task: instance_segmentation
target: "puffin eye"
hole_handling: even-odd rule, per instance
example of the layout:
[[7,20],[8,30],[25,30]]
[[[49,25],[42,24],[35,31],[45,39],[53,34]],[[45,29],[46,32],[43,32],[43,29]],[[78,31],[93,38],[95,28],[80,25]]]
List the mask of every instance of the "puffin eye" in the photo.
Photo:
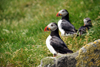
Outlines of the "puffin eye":
[[50,25],[53,26],[53,25],[54,24]]
[[92,21],[87,21],[87,23],[90,23]]
[[63,10],[62,12],[64,12]]

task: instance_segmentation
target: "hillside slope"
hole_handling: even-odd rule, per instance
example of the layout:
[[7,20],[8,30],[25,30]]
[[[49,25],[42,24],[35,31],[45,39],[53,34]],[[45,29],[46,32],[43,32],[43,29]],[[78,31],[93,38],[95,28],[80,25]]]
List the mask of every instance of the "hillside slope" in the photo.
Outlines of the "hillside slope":
[[44,0],[9,0],[1,0],[0,5],[0,63],[1,61],[0,65],[1,67],[12,66],[12,67],[19,66],[34,67],[38,65],[39,65],[41,59],[48,56],[52,56],[52,55],[49,51],[46,46],[45,41],[50,32],[45,32],[43,31],[45,27],[46,26],[51,22],[55,22],[57,23],[60,18],[61,17],[56,17],[56,13],[60,10],[63,9],[67,9],[69,13],[71,23],[75,26],[76,29],[83,25],[83,19],[87,17],[91,18],[93,26],[88,33],[84,35],[81,37],[74,38],[70,38],[62,37],[62,38],[69,48],[73,50],[75,52],[85,44],[100,38],[100,1],[98,0],[90,0],[86,1],[82,0],[75,0],[77,1],[71,0],[51,0],[53,1],[49,0],[48,1]]

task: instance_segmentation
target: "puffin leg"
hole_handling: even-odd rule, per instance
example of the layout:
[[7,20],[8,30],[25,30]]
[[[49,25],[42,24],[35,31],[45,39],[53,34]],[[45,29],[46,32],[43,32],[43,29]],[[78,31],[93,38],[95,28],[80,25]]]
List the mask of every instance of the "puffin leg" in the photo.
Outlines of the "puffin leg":
[[57,55],[58,54],[53,54],[53,57],[56,57]]

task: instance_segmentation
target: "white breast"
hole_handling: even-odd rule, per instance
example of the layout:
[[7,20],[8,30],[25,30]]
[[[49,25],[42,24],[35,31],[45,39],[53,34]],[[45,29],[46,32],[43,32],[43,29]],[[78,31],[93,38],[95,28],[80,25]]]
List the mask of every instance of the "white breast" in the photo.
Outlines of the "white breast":
[[49,35],[46,40],[46,45],[48,49],[49,49],[52,54],[57,54],[57,53],[54,49],[50,44],[50,39],[53,38]]
[[74,37],[72,36],[76,35],[76,33],[74,34],[67,34],[66,32],[66,35],[64,30],[63,30],[61,25],[62,21],[63,20],[59,20],[58,22],[58,26],[60,33],[61,31],[61,36]]
[[70,37],[78,36],[77,35],[77,33],[69,34],[66,33],[65,36]]
[[65,31],[63,30],[61,26],[62,20],[60,20],[58,21],[58,25],[59,31],[60,31],[62,36],[64,36]]

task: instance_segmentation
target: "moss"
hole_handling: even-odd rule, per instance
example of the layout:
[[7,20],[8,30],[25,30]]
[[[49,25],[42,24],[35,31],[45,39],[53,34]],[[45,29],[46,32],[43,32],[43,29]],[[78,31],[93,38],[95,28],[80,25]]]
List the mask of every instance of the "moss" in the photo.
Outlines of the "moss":
[[43,62],[42,67],[48,66],[49,65],[51,67],[53,64],[54,66],[55,58],[53,57],[49,57],[42,59],[42,64]]
[[85,45],[86,46],[84,46],[79,50],[79,54],[76,58],[77,62],[76,66],[79,67],[83,67],[81,66],[85,67],[89,67],[94,66],[99,67],[100,65],[100,39],[99,39],[95,41]]

